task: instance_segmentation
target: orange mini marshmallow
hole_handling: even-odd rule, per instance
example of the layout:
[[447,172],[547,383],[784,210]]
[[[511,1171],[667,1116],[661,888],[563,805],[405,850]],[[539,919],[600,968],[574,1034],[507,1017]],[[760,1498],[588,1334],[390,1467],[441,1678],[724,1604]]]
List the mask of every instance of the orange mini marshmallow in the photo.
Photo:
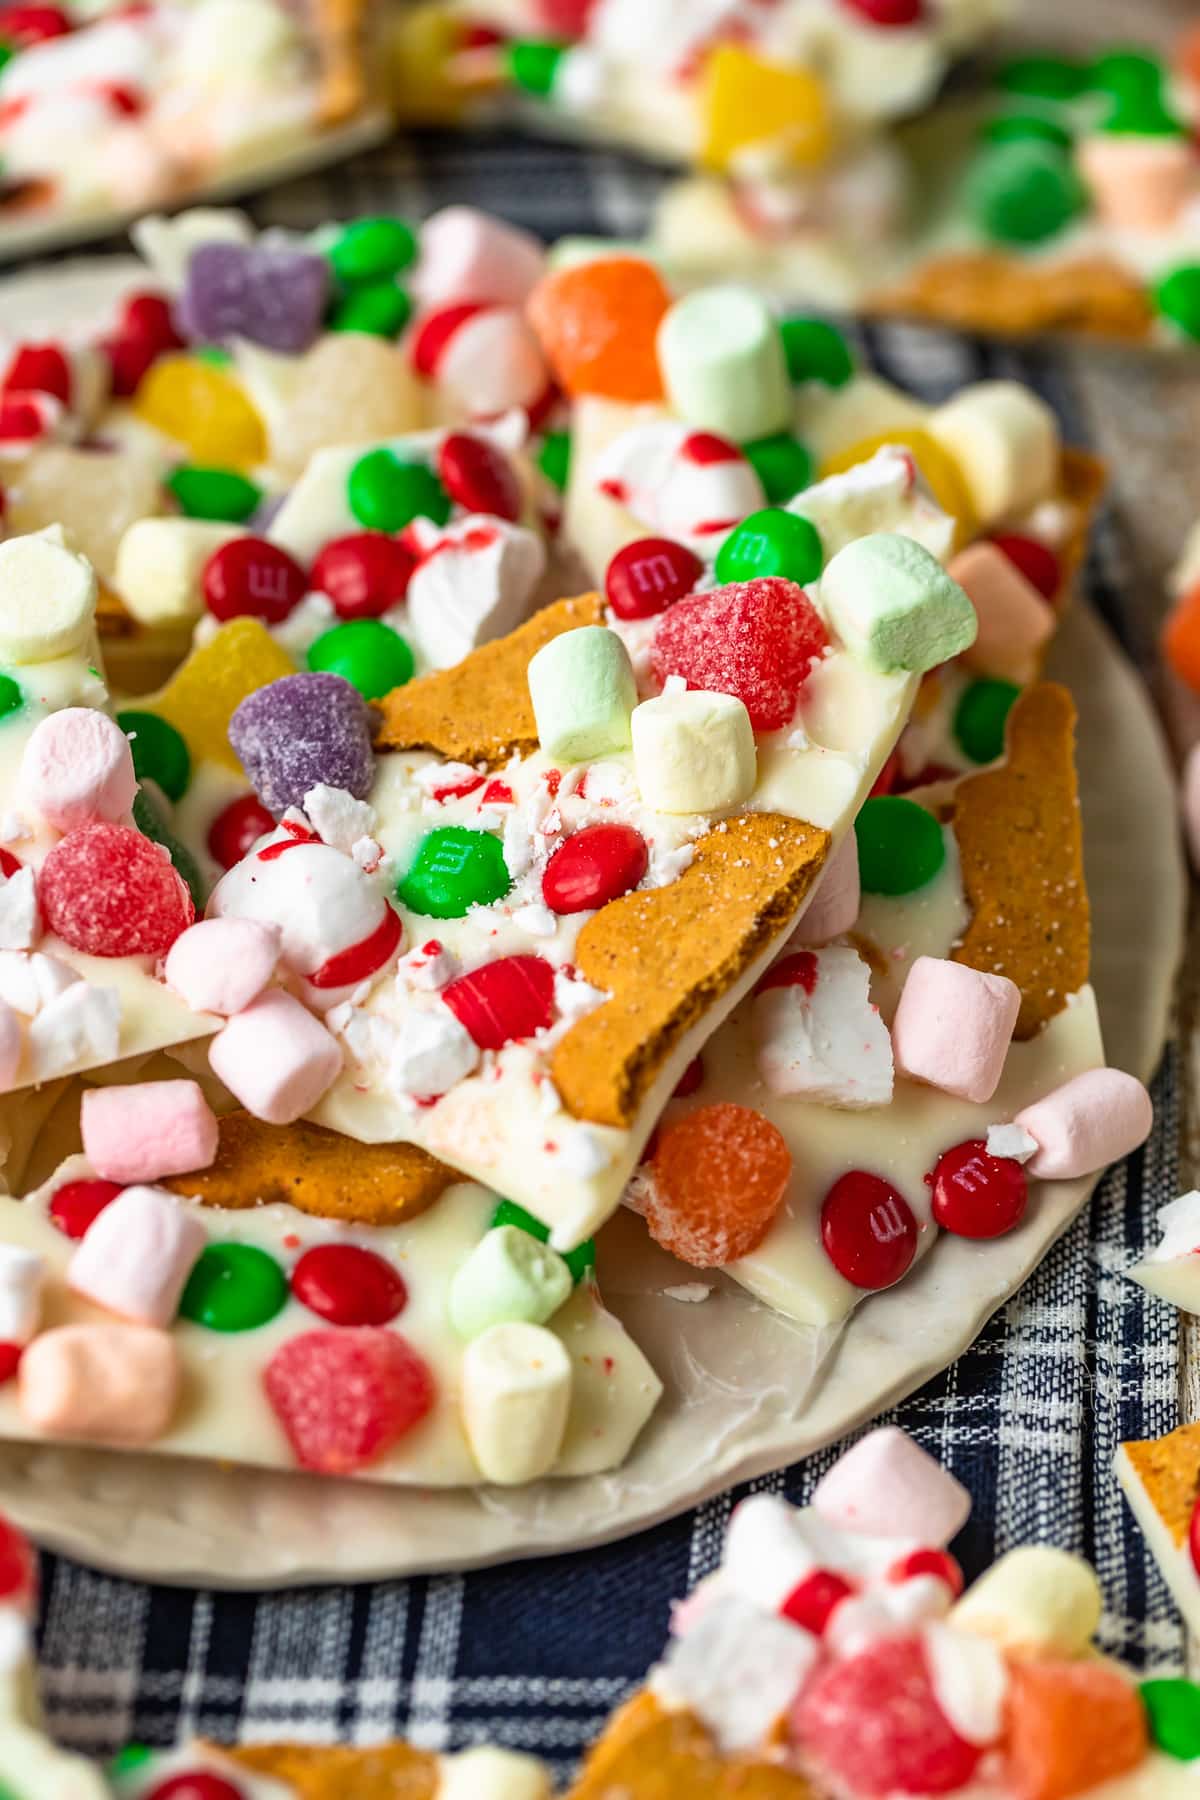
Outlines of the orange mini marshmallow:
[[966,665],[989,675],[1026,683],[1036,674],[1037,656],[1056,628],[1053,609],[1004,552],[991,543],[979,542],[958,553],[949,566],[949,574],[965,590],[976,612],[978,623],[976,639],[962,657]]
[[176,1408],[182,1379],[178,1353],[170,1334],[157,1329],[123,1324],[67,1325],[41,1334],[25,1351],[18,1369],[18,1402],[26,1422],[45,1434],[132,1445],[154,1442],[168,1429]]
[[1112,225],[1134,231],[1159,232],[1174,224],[1183,208],[1198,190],[1196,151],[1185,136],[1155,136],[1115,132],[1094,134],[1082,140],[1077,151],[1077,163],[1101,218]]

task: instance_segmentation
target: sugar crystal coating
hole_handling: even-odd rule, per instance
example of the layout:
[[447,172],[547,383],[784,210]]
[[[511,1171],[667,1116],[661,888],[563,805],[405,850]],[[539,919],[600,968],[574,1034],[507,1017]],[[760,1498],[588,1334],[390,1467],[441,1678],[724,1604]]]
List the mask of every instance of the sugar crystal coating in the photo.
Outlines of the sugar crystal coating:
[[330,286],[330,270],[325,258],[297,250],[212,242],[195,248],[189,260],[184,290],[177,311],[178,322],[189,339],[216,344],[238,336],[280,353],[296,354],[308,348],[319,333]]
[[261,801],[278,817],[290,806],[299,806],[310,789],[322,783],[344,789],[361,800],[369,793],[375,774],[369,709],[354,687],[340,676],[326,672],[307,672],[284,677],[246,697],[235,711],[229,725],[229,739]]
[[654,672],[661,683],[673,674],[682,676],[691,688],[731,694],[743,701],[756,730],[777,730],[789,722],[811,663],[829,642],[819,615],[799,585],[780,578],[770,577],[730,585],[677,602],[661,616],[651,650]]
[[163,955],[193,920],[194,908],[187,887],[173,867],[167,854],[134,828],[104,821],[79,827],[62,838],[48,853],[37,878],[39,899],[47,927],[75,949],[97,956]]
[[653,1159],[653,1180],[646,1213],[649,1232],[664,1248],[697,1267],[721,1266],[751,1253],[761,1242],[779,1209],[791,1173],[792,1157],[781,1134],[768,1119],[751,1109],[728,1102],[702,1107],[667,1127],[659,1140]]
[[435,1396],[433,1377],[425,1361],[398,1333],[377,1326],[314,1331],[287,1339],[274,1354],[262,1377],[267,1394],[301,1466],[326,1474],[349,1474],[375,1463],[432,1408]]

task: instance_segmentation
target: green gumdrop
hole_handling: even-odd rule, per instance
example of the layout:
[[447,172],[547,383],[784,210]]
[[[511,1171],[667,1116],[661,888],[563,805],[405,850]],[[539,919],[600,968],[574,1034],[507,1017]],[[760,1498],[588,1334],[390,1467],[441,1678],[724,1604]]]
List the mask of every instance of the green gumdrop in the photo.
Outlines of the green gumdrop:
[[1166,1754],[1183,1761],[1200,1758],[1200,1687],[1185,1678],[1164,1678],[1145,1681],[1140,1684],[1139,1692],[1146,1709],[1152,1741]]
[[406,292],[389,279],[356,287],[336,304],[327,322],[327,328],[332,331],[364,333],[388,339],[395,339],[407,324],[412,311],[412,303]]
[[[511,1200],[501,1198],[492,1216],[489,1227],[515,1226],[527,1232],[543,1244],[549,1241],[550,1229],[532,1214]],[[570,1251],[561,1253],[572,1275],[576,1285],[595,1267],[596,1251],[594,1239],[587,1239]]]
[[782,320],[780,329],[789,377],[794,385],[815,379],[833,388],[840,387],[850,380],[854,372],[854,360],[845,338],[834,326],[821,319],[801,316]]
[[185,740],[177,729],[157,714],[137,709],[123,709],[116,714],[116,723],[131,739],[130,745],[135,772],[140,781],[153,780],[171,801],[178,801],[187,789],[191,774],[191,757]]
[[437,525],[444,525],[450,517],[451,504],[437,477],[423,464],[403,461],[390,450],[381,448],[365,453],[353,466],[348,477],[347,496],[351,512],[358,522],[369,529],[398,532],[418,516],[426,517]]
[[202,914],[207,900],[208,891],[206,882],[190,850],[169,831],[144,790],[140,788],[135,796],[131,810],[134,823],[144,836],[165,848],[176,871],[187,887],[198,914]]
[[0,718],[4,718],[21,709],[24,704],[24,693],[17,680],[9,674],[0,674]]
[[451,825],[433,830],[422,842],[413,863],[396,888],[397,899],[410,911],[426,916],[446,919],[463,917],[472,905],[487,905],[503,897],[511,888],[511,878],[504,857],[501,841],[491,833]]
[[804,445],[786,432],[756,440],[743,446],[743,453],[758,475],[768,499],[774,505],[785,503],[810,484],[813,470],[812,457]]
[[1170,271],[1157,285],[1154,296],[1159,313],[1187,337],[1200,341],[1200,263],[1182,265]]
[[406,640],[379,619],[366,619],[340,624],[323,633],[310,647],[307,658],[309,670],[336,673],[352,684],[367,701],[380,698],[409,681],[414,673],[414,655]]
[[561,64],[567,52],[564,46],[552,42],[532,40],[518,40],[509,43],[505,52],[509,76],[516,86],[540,98],[547,98],[553,90]]
[[862,890],[893,897],[912,892],[928,883],[940,872],[946,856],[942,829],[933,815],[920,805],[902,796],[877,796],[865,801],[855,825]]
[[1088,208],[1088,195],[1068,156],[1052,145],[1029,138],[988,146],[978,156],[967,177],[964,194],[968,210],[988,237],[1002,243],[1033,244],[1055,235]]
[[740,582],[778,575],[802,585],[815,580],[823,568],[823,554],[819,534],[807,518],[771,507],[749,515],[728,537],[717,555],[714,572],[719,583]]
[[987,144],[998,144],[1019,141],[1039,141],[1069,151],[1073,141],[1070,131],[1056,121],[1037,113],[1006,113],[989,120],[983,127],[980,135]]
[[165,483],[186,516],[202,520],[244,523],[254,512],[262,500],[262,491],[255,483],[233,470],[185,464],[174,470]]
[[276,1317],[288,1300],[288,1277],[273,1256],[254,1245],[232,1242],[208,1244],[192,1269],[179,1306],[182,1317],[220,1333],[234,1333],[258,1328]]
[[401,220],[387,217],[375,217],[357,220],[346,226],[326,252],[337,279],[347,287],[394,276],[414,262],[417,255],[417,239],[413,229]]
[[569,479],[571,448],[570,434],[565,431],[551,431],[546,433],[536,458],[539,469],[551,484],[561,492],[566,488]]
[[1090,84],[1089,72],[1084,65],[1074,60],[1046,55],[1031,55],[1011,60],[1000,69],[996,78],[997,84],[1006,91],[1023,97],[1061,102],[1075,99],[1085,92]]
[[1007,716],[1020,693],[1019,687],[1009,681],[988,678],[974,681],[963,693],[956,708],[953,721],[954,735],[964,754],[977,764],[992,763],[1004,753]]

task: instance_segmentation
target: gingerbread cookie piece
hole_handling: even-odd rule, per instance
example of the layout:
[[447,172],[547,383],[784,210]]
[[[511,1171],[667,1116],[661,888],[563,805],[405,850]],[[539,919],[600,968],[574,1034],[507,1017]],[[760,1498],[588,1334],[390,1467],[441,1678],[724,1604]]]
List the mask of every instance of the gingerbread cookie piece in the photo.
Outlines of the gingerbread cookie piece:
[[1121,1446],[1121,1455],[1174,1544],[1179,1548],[1185,1544],[1200,1495],[1200,1423],[1181,1426],[1162,1438],[1127,1442]]
[[680,1800],[686,1795],[688,1800],[815,1800],[815,1791],[804,1777],[755,1757],[727,1758],[719,1752],[708,1730],[693,1713],[666,1711],[651,1693],[640,1692],[619,1711],[589,1755],[577,1783],[569,1791],[568,1800]]
[[440,1783],[438,1756],[403,1743],[392,1743],[375,1748],[317,1747],[290,1745],[260,1745],[223,1752],[231,1762],[250,1773],[292,1785],[299,1800],[368,1800],[436,1800]]
[[978,252],[938,258],[923,264],[905,281],[871,296],[867,304],[872,312],[915,315],[963,330],[1019,337],[1053,330],[1138,342],[1149,336],[1154,317],[1144,286],[1107,257],[1079,259],[1060,267],[1028,266],[1000,253]]
[[321,66],[321,85],[318,101],[318,114],[321,124],[328,127],[345,123],[362,109],[369,97],[366,61],[366,31],[372,0],[311,0]]

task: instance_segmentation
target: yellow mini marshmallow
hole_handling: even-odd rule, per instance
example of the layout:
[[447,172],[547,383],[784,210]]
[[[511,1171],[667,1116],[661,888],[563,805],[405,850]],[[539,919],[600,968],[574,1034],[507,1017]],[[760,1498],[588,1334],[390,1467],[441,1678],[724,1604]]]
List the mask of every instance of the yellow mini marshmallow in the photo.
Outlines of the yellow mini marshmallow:
[[1093,1568],[1078,1556],[1046,1546],[1028,1546],[1007,1553],[974,1584],[952,1610],[947,1623],[958,1629],[975,1631],[994,1639],[1004,1648],[1018,1654],[1070,1657],[1084,1654],[1100,1622],[1103,1597]]
[[572,1384],[572,1363],[560,1339],[543,1326],[514,1322],[495,1325],[473,1340],[464,1353],[462,1365],[462,1406],[467,1438],[483,1479],[502,1485],[518,1485],[545,1475],[558,1457],[566,1427]]
[[1057,493],[1061,446],[1055,415],[1045,402],[1017,382],[995,381],[973,385],[931,414],[926,427],[930,436],[956,461],[978,520],[985,528],[1023,513]]
[[13,538],[0,545],[0,662],[16,666],[54,659],[82,648],[92,631],[97,593],[96,575],[85,559],[66,548],[61,527],[56,526],[37,533]]
[[144,518],[131,525],[121,538],[116,557],[115,586],[128,611],[142,624],[151,625],[179,622],[199,618],[204,612],[201,577],[210,555],[234,538],[245,535],[241,528],[227,524],[181,517]]
[[744,802],[754,790],[757,777],[757,756],[753,730],[745,704],[734,696],[698,690],[662,694],[635,707],[631,721],[635,771],[643,801],[654,810],[671,814],[710,813]]

